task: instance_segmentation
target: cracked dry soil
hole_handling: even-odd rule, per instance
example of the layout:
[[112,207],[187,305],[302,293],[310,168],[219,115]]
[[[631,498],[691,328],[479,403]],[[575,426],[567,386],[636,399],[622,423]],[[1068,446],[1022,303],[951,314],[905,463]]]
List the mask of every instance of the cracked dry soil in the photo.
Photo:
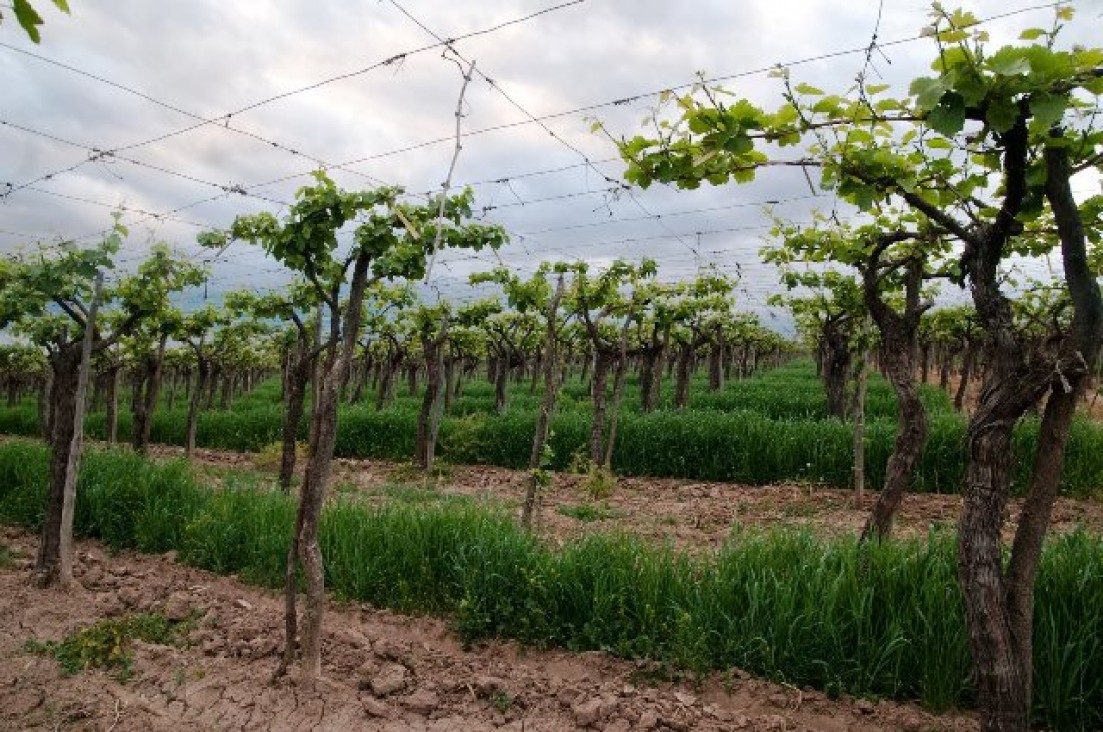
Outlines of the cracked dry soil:
[[[759,681],[736,670],[691,684],[645,682],[644,666],[600,654],[534,650],[503,642],[490,642],[465,650],[442,619],[404,616],[360,604],[330,602],[325,622],[324,679],[313,692],[286,680],[270,683],[278,658],[283,606],[277,593],[180,565],[169,555],[110,554],[97,542],[78,542],[77,588],[67,592],[34,589],[27,581],[36,538],[19,529],[3,528],[0,533],[15,559],[0,577],[0,729],[17,730],[481,730],[546,731],[588,729],[622,732],[630,730],[772,730],[777,731],[976,730],[976,721],[969,715],[934,716],[912,705],[846,699],[834,701],[817,692]],[[31,654],[25,647],[28,639],[55,640],[104,618],[140,611],[159,611],[174,619],[199,610],[203,615],[184,648],[134,643],[134,677],[122,684],[101,670],[64,676],[54,658]]]
[[[611,530],[627,532],[644,539],[691,550],[719,548],[729,537],[733,527],[760,529],[788,527],[809,529],[825,537],[859,534],[879,494],[871,485],[858,506],[851,490],[815,485],[781,484],[756,486],[672,478],[620,477],[612,494],[599,500],[589,499],[582,488],[582,476],[555,472],[552,486],[542,493],[535,529],[544,540],[560,544],[586,534]],[[401,483],[421,488],[421,501],[460,497],[497,503],[517,513],[528,477],[526,471],[483,465],[450,465],[445,478],[427,479],[410,472],[407,466],[388,461],[339,458],[334,461],[334,488],[329,495],[355,496],[369,502],[387,502],[386,486]],[[953,530],[961,510],[961,496],[910,492],[905,498],[894,525],[895,537],[924,537],[932,528]],[[1061,496],[1055,504],[1050,529],[1051,536],[1083,528],[1096,533],[1103,532],[1103,501]],[[253,471],[272,482],[276,473],[256,467],[256,455],[199,448],[190,460],[199,469]],[[601,520],[583,521],[565,514],[580,505],[597,505],[604,514]],[[1004,538],[1012,539],[1022,498],[1012,498]],[[157,444],[150,453],[158,459],[182,458],[182,448]]]

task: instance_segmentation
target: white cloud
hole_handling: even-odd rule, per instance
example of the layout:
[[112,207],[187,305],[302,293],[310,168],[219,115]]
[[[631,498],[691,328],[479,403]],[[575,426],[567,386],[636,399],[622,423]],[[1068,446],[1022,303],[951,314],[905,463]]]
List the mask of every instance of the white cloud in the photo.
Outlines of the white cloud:
[[[203,116],[217,116],[267,97],[367,66],[433,41],[387,2],[284,0],[278,3],[229,3],[212,0],[118,0],[112,3],[74,2],[72,16],[48,13],[41,47],[28,42],[13,22],[0,25],[0,41],[117,82]],[[671,2],[667,0],[591,0],[456,46],[528,111],[545,114],[601,103],[692,81],[696,72],[727,75],[868,44],[877,12],[876,3],[781,0]],[[655,256],[665,273],[692,273],[697,263],[685,244],[702,231],[745,229],[701,236],[701,249],[723,264],[743,266],[747,302],[761,302],[773,285],[772,272],[756,262],[764,216],[758,207],[736,207],[651,221],[615,223],[615,219],[805,196],[808,186],[799,171],[767,171],[753,185],[679,193],[662,187],[613,200],[596,193],[539,204],[539,199],[607,188],[608,183],[566,146],[533,124],[465,138],[456,181],[491,181],[533,171],[575,165],[565,171],[478,186],[478,205],[515,232],[561,229],[516,241],[501,256],[513,266],[529,266],[538,256]],[[332,163],[373,156],[450,135],[460,80],[456,66],[432,51],[234,116],[229,123]],[[187,127],[192,119],[9,49],[0,47],[1,118],[88,146],[114,148]],[[257,183],[310,170],[311,162],[213,125],[124,153],[138,160],[220,185]],[[36,187],[108,203],[165,211],[218,194],[219,189],[121,162],[85,165]],[[0,230],[54,237],[81,236],[107,225],[107,208],[22,190],[0,204]],[[551,0],[440,2],[436,0],[406,0],[403,6],[438,33],[449,38],[546,8]],[[0,126],[0,182],[21,183],[80,161],[86,152]],[[449,141],[357,164],[355,170],[420,191],[438,188],[452,151]],[[523,115],[480,79],[470,86],[463,123],[466,131],[526,120]],[[274,265],[248,249],[237,249],[215,273],[217,287],[282,281]],[[893,45],[873,58],[878,73],[898,84],[926,71],[928,44]],[[613,147],[590,131],[583,113],[548,121],[555,134],[595,160],[616,156]],[[863,63],[861,53],[796,67],[793,75],[843,91]],[[914,35],[925,20],[925,3],[886,1],[879,36],[885,42]],[[188,221],[225,227],[235,213],[258,210],[266,204],[233,196],[180,213]],[[593,112],[619,134],[633,134],[654,99],[647,98]],[[192,250],[195,227],[166,220],[137,226],[134,248],[152,234]],[[778,85],[761,74],[731,80],[726,85],[765,104],[777,104]],[[991,24],[994,41],[1010,40],[1024,24],[1046,24],[1049,14],[1042,11]],[[1072,39],[1092,40],[1093,14],[1089,8],[1070,30]],[[304,177],[262,189],[270,197],[287,200]],[[969,4],[981,17],[1008,10],[1005,4],[988,0]],[[814,202],[795,202],[778,209],[787,215],[804,216]],[[342,186],[369,185],[361,176],[334,171]],[[24,238],[0,232],[0,251],[11,249]],[[453,265],[461,278],[480,260],[460,260]],[[606,175],[617,176],[619,163],[596,165]]]

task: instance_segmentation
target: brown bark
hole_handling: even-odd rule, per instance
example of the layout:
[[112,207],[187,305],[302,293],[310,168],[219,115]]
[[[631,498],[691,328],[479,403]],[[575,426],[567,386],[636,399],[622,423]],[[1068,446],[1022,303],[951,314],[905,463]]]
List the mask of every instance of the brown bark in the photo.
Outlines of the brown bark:
[[448,323],[446,319],[435,334],[423,334],[421,339],[426,373],[425,390],[417,424],[415,464],[422,469],[428,471],[432,469],[435,459],[435,453],[442,413],[444,380],[443,375],[443,351],[448,331]]
[[121,370],[120,366],[115,365],[109,367],[105,376],[105,421],[106,439],[109,445],[115,445],[118,440],[118,389]]
[[607,470],[611,470],[612,457],[619,424],[619,415],[628,367],[627,354],[628,330],[628,320],[622,329],[620,346],[615,367],[613,393],[609,409],[610,413],[608,432],[602,464]]
[[61,549],[62,523],[66,473],[73,444],[76,409],[76,396],[81,349],[80,342],[72,342],[64,345],[51,355],[50,363],[53,385],[49,406],[51,431],[48,440],[50,451],[49,474],[49,487],[34,572],[36,585],[44,587],[62,582]]
[[177,383],[179,379],[179,371],[174,368],[170,370],[169,379],[169,386],[166,398],[166,409],[170,411],[174,409],[177,387]]
[[380,411],[390,404],[395,392],[395,377],[402,359],[402,353],[393,342],[388,344],[388,353],[382,364],[382,368],[377,392],[375,405],[376,411]]
[[290,493],[296,465],[298,432],[304,414],[307,388],[316,358],[310,351],[305,338],[300,340],[298,349],[290,357],[285,393],[283,421],[281,427],[281,457],[278,484],[282,492],[286,494]]
[[[540,382],[540,378],[543,371],[541,366],[543,354],[537,353],[536,357],[532,360],[532,364],[529,391],[529,395],[535,395]],[[527,360],[523,360],[522,365],[523,370],[528,368]]]
[[680,343],[676,363],[675,409],[684,410],[688,405],[690,381],[695,348],[695,343]]
[[233,398],[233,386],[235,375],[233,371],[224,368],[221,384],[219,403],[219,408],[224,411],[231,409]]
[[963,357],[960,375],[960,381],[953,400],[953,406],[956,411],[962,411],[965,397],[975,365],[976,355],[976,346],[974,342],[970,341],[966,347],[965,353]]
[[[898,402],[898,433],[886,467],[885,479],[881,492],[862,533],[862,540],[886,538],[891,532],[894,518],[910,485],[913,469],[926,444],[929,429],[926,411],[919,397],[918,386],[915,381],[918,331],[921,315],[928,308],[920,303],[920,291],[923,273],[923,262],[917,258],[906,264],[904,313],[898,313],[884,302],[879,291],[881,272],[879,261],[880,254],[876,249],[872,260],[863,273],[863,295],[866,306],[876,322],[881,335],[881,367],[893,386]],[[885,246],[890,242],[886,237]]]
[[852,358],[850,346],[850,320],[845,318],[831,318],[824,323],[820,347],[823,378],[827,400],[827,412],[829,416],[841,419],[846,419],[846,386]]
[[661,392],[661,382],[663,370],[663,363],[669,340],[669,326],[661,329],[654,328],[648,341],[641,349],[640,380],[641,408],[644,413],[652,412],[658,405]]
[[371,350],[365,345],[363,348],[363,360],[361,368],[351,400],[354,404],[362,402],[371,378],[373,361]]
[[495,371],[495,377],[494,381],[495,391],[495,410],[497,414],[503,414],[507,411],[508,405],[508,376],[510,360],[506,348],[500,348],[496,360],[497,367]]
[[722,337],[719,337],[712,345],[709,351],[708,376],[708,387],[709,391],[717,391],[723,388],[724,378],[723,368],[725,349],[725,343]]
[[530,531],[538,502],[541,483],[540,469],[550,429],[550,420],[555,408],[559,385],[556,375],[558,352],[558,310],[564,294],[565,287],[564,276],[560,274],[555,292],[545,314],[546,323],[543,365],[544,392],[538,414],[529,463],[530,475],[522,507],[521,525],[524,531]]
[[945,391],[949,391],[950,378],[954,356],[947,345],[943,344],[940,348],[940,359],[939,388]]
[[605,348],[598,347],[594,357],[592,391],[592,421],[589,445],[589,457],[594,466],[602,464],[604,453],[604,439],[607,404],[607,389],[608,371],[616,352]]
[[[1059,233],[1066,280],[1074,311],[1071,332],[1049,339],[1041,349],[1033,348],[1015,331],[1010,305],[998,288],[997,266],[1026,188],[1027,130],[1023,119],[1005,137],[1005,205],[993,228],[968,243],[964,263],[969,271],[975,305],[986,336],[984,390],[969,425],[963,511],[959,528],[958,573],[963,592],[983,732],[1021,732],[1028,729],[1032,687],[1033,594],[1035,577],[1063,463],[1063,454],[1076,399],[1096,364],[1103,327],[1103,299],[1087,263],[1084,231],[1069,184],[1070,173],[1066,147],[1048,147],[1044,153],[1047,170],[1046,195],[1052,208]],[[1012,426],[1048,391],[1050,395],[1043,420],[1029,492],[1021,516],[1006,573],[1000,535],[1010,492]]]
[[197,351],[197,358],[196,383],[195,388],[191,389],[186,420],[185,450],[186,456],[191,456],[195,449],[196,444],[197,426],[202,394],[203,394],[210,376],[211,368],[210,358],[198,353],[202,348],[201,342]]
[[36,582],[41,587],[56,585],[67,588],[73,583],[73,528],[77,479],[83,444],[83,420],[97,315],[102,292],[103,274],[98,272],[95,278],[93,300],[88,312],[81,341],[66,344],[55,353],[52,366],[55,374],[53,432],[50,442],[50,483],[46,510],[34,574]]
[[659,355],[658,350],[648,347],[643,350],[640,359],[640,388],[641,412],[648,413],[654,411],[656,402],[654,384],[656,380],[656,369]]
[[136,381],[136,392],[133,402],[133,426],[132,443],[134,451],[143,456],[147,454],[150,440],[152,420],[155,411],[162,378],[164,353],[167,337],[162,337],[153,351],[144,357],[141,371]]
[[[331,354],[319,381],[320,393],[314,409],[311,448],[305,472],[296,521],[296,529],[291,545],[303,570],[306,593],[302,623],[300,680],[310,688],[321,673],[321,633],[324,608],[324,572],[321,550],[318,540],[318,526],[330,478],[337,428],[340,389],[348,374],[360,327],[370,256],[362,251],[356,259],[339,335],[341,342],[338,350],[337,333],[332,334],[327,350]],[[295,562],[288,561],[285,623],[289,632],[285,642],[285,658],[292,654],[295,642]],[[339,316],[335,297],[332,317],[335,321]],[[331,331],[338,330],[335,323]]]
[[215,403],[215,398],[217,394],[217,388],[223,369],[220,363],[216,361],[213,366],[208,391],[203,397],[205,404],[204,408],[208,411],[213,410]]

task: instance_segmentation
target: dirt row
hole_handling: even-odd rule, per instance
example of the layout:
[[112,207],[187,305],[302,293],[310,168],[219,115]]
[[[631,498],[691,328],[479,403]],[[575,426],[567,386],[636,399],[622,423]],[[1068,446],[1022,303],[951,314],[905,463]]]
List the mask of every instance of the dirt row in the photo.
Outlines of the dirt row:
[[[561,542],[589,532],[616,530],[685,548],[714,548],[725,542],[734,528],[805,527],[834,536],[859,533],[878,494],[868,490],[857,503],[853,491],[806,484],[757,486],[655,478],[619,478],[610,495],[596,498],[587,493],[583,476],[561,473],[554,476],[552,487],[544,492],[536,530],[552,541]],[[334,495],[356,494],[369,500],[442,500],[454,495],[501,503],[513,510],[519,507],[528,476],[526,472],[489,466],[450,466],[441,476],[429,478],[403,465],[385,461],[337,459],[334,471]],[[932,529],[954,529],[961,506],[960,496],[913,494],[906,497],[894,528],[897,536],[924,536]],[[1103,502],[1059,497],[1053,512],[1051,531],[1054,535],[1082,528],[1103,534]],[[256,471],[260,480],[274,481],[274,473],[259,469],[254,455],[201,449],[194,454],[193,461],[216,477],[224,469]],[[158,445],[152,453],[160,458],[183,457],[183,449]],[[1011,502],[1009,517],[1017,516],[1021,500]],[[1009,522],[1006,528],[1009,539],[1015,525]],[[397,484],[414,490],[394,490]]]
[[[821,693],[757,680],[736,669],[691,684],[665,681],[646,664],[621,661],[602,654],[533,650],[495,641],[465,650],[441,619],[402,616],[365,605],[330,603],[325,626],[323,682],[310,692],[285,679],[271,681],[278,662],[282,605],[278,594],[183,566],[172,556],[110,555],[97,543],[79,542],[76,572],[80,586],[69,592],[36,590],[27,582],[35,537],[7,528],[1,535],[13,559],[0,572],[0,704],[0,728],[14,730],[445,730],[606,730],[771,730],[776,731],[975,730],[971,715],[931,715],[911,705],[848,699],[830,700]],[[124,684],[101,670],[63,676],[55,659],[27,651],[27,640],[58,640],[101,619],[141,611],[159,611],[171,618],[200,617],[184,648],[134,642],[134,676]]]

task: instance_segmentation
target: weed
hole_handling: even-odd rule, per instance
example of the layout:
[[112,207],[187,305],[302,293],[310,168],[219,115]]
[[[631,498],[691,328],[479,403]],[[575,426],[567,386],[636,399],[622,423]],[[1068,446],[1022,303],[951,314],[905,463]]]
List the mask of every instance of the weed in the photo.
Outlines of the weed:
[[490,704],[499,712],[503,714],[510,709],[514,701],[511,695],[504,691],[500,690],[493,693],[490,699]]
[[629,674],[629,682],[635,686],[653,687],[668,683],[673,683],[681,680],[681,673],[665,662],[642,662]]
[[441,440],[441,453],[451,457],[468,455],[468,459],[474,458],[473,462],[479,462],[483,460],[485,438],[483,434],[484,430],[485,415],[474,413],[455,419],[451,422],[450,429],[446,431]]
[[617,519],[623,517],[623,513],[611,508],[606,505],[596,505],[588,503],[584,503],[571,506],[558,506],[557,512],[565,516],[584,522],[604,521]]
[[[253,457],[254,464],[258,469],[266,471],[276,471],[280,469],[282,459],[283,445],[281,441],[274,441],[263,446]],[[296,463],[301,465],[306,460],[308,453],[308,444],[302,441],[298,441],[295,448],[296,456]]]
[[786,504],[782,510],[782,515],[787,518],[812,518],[816,513],[817,509],[815,503],[800,501]]
[[394,484],[408,484],[425,485],[428,481],[426,472],[411,462],[405,462],[391,468],[387,473],[387,479]]
[[333,487],[333,492],[338,495],[347,496],[354,496],[362,492],[360,488],[356,484],[346,481],[339,481]]
[[0,544],[0,569],[8,569],[14,565],[16,557],[14,552],[10,548],[5,545]]
[[133,676],[131,641],[137,640],[160,645],[181,645],[194,625],[194,618],[179,622],[170,621],[162,613],[135,614],[116,619],[105,619],[74,632],[59,642],[30,639],[23,645],[26,651],[39,655],[49,655],[56,659],[67,676],[88,669],[107,669],[117,681],[125,682]]
[[613,471],[603,466],[591,466],[581,486],[583,490],[593,500],[606,498],[612,494],[617,484],[617,478]]
[[421,485],[388,484],[382,487],[380,493],[389,500],[409,504],[420,504],[436,502],[442,499],[442,494],[433,487]]

